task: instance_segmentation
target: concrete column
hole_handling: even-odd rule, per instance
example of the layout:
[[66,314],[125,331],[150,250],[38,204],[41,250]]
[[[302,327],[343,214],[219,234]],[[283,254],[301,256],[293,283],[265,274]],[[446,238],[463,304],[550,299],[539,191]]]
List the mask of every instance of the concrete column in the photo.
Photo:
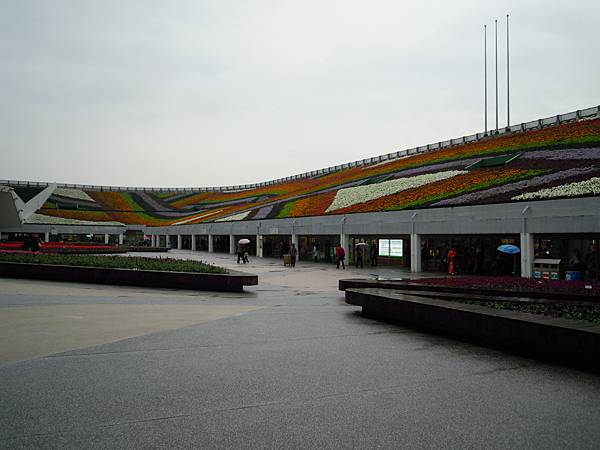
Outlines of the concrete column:
[[[348,244],[349,246],[349,235],[345,234],[340,234],[340,243],[341,247],[345,250],[347,256],[348,254],[349,256],[349,249]],[[345,260],[348,261],[348,258]]]
[[257,251],[257,257],[263,258],[263,236],[261,235],[256,235],[256,242],[257,248],[256,253]]
[[521,276],[525,278],[532,278],[532,266],[534,258],[534,235],[531,233],[520,233],[520,245],[521,253],[520,251],[521,263]]
[[212,234],[208,234],[208,252],[214,252],[214,247],[213,238]]
[[50,234],[47,230],[47,232],[45,232],[44,238],[44,242],[49,242],[50,238]]
[[156,247],[156,235],[151,235],[151,247]]
[[192,251],[196,251],[196,235],[192,234],[191,237],[191,249]]
[[118,237],[118,241],[119,245],[123,245],[124,240],[124,236],[121,232]]
[[169,236],[167,233],[165,236],[165,246],[168,250],[170,247],[170,241]]
[[229,253],[231,254],[235,254],[236,252],[236,245],[235,238],[234,234],[229,236],[230,240],[230,244]]
[[109,243],[109,234],[105,234],[104,237],[104,243],[107,244]]
[[182,248],[182,235],[178,234],[177,237],[177,249],[181,250]]
[[411,272],[422,272],[421,247],[421,234],[412,233],[410,236],[410,242],[411,264]]

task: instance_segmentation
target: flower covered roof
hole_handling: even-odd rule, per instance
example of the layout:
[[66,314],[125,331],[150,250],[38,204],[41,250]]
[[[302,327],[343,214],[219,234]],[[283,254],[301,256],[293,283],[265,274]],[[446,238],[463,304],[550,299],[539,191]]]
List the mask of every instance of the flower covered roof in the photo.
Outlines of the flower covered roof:
[[537,130],[496,136],[465,144],[379,163],[350,168],[327,174],[235,192],[148,192],[86,191],[74,189],[57,189],[35,216],[36,223],[47,223],[84,221],[98,223],[114,222],[160,226],[210,222],[328,215],[408,209],[460,206],[600,195],[600,118],[563,124]]

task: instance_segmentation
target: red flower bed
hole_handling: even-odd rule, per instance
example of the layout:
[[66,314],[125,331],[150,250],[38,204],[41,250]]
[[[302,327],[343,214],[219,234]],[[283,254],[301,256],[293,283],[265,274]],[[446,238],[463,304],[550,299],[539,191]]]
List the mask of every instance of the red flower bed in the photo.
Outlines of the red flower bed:
[[24,242],[8,242],[6,243],[0,243],[0,249],[19,249],[22,247],[23,243]]
[[[452,277],[426,278],[409,281],[410,283],[459,287],[467,287],[489,289],[498,289],[514,291],[530,291],[553,292],[559,292],[579,294],[586,294],[591,296],[600,297],[600,283],[595,281],[580,281],[552,280],[528,278],[508,277],[490,277],[479,276],[475,277]],[[590,285],[590,289],[585,287]]]
[[[41,251],[50,251],[54,249],[75,249],[88,250],[107,249],[114,246],[102,244],[74,244],[62,242],[46,242],[40,244]],[[0,245],[0,250],[5,251],[13,251],[21,249],[24,243],[17,241],[2,243]]]

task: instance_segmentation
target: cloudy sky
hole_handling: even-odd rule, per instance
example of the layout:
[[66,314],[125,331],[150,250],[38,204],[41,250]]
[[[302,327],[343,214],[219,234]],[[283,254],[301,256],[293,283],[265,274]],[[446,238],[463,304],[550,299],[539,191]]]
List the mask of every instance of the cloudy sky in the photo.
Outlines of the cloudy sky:
[[240,1],[218,0],[135,0],[0,0],[0,179],[7,179],[132,186],[183,187],[240,184],[264,181],[476,132],[483,130],[483,24],[488,23],[489,123],[494,124],[493,19],[499,18],[500,126],[506,125],[506,13],[510,13],[511,63],[511,122],[521,122],[600,104],[600,40],[598,36],[600,2],[594,0],[446,1],[258,0]]

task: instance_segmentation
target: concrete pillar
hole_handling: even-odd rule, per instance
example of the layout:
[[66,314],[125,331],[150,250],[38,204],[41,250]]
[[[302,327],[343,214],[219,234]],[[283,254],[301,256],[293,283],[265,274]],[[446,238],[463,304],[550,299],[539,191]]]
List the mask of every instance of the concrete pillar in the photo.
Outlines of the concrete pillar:
[[191,237],[191,249],[192,251],[196,251],[196,235],[192,234]]
[[255,256],[262,258],[263,256],[263,236],[261,235],[256,235],[256,247],[257,245],[256,251],[257,255]]
[[109,234],[105,234],[104,237],[104,243],[107,244],[109,243]]
[[124,236],[123,233],[120,233],[118,237],[118,241],[119,245],[123,245],[124,240]]
[[168,250],[170,247],[170,237],[167,233],[165,236],[165,246]]
[[411,267],[411,272],[422,272],[421,247],[421,234],[412,233],[410,236],[410,245]]
[[214,252],[214,247],[213,238],[212,234],[208,234],[208,252]]
[[230,240],[230,244],[229,253],[231,254],[235,254],[236,252],[236,245],[235,238],[234,234],[229,236]]
[[44,242],[49,242],[50,240],[50,232],[46,231],[48,232],[45,232],[44,238]]
[[182,248],[182,235],[178,234],[177,237],[177,249],[181,250]]
[[[340,243],[341,247],[345,250],[347,256],[348,254],[349,256],[349,246],[348,248],[349,242],[349,235],[345,234],[340,234]],[[348,261],[348,258],[346,258],[346,261]]]
[[151,247],[155,247],[156,245],[155,246],[156,241],[156,237],[155,235],[151,235]]
[[532,278],[532,266],[534,258],[534,235],[531,233],[520,233],[520,244],[521,253],[520,251],[521,263],[521,276],[525,278]]

